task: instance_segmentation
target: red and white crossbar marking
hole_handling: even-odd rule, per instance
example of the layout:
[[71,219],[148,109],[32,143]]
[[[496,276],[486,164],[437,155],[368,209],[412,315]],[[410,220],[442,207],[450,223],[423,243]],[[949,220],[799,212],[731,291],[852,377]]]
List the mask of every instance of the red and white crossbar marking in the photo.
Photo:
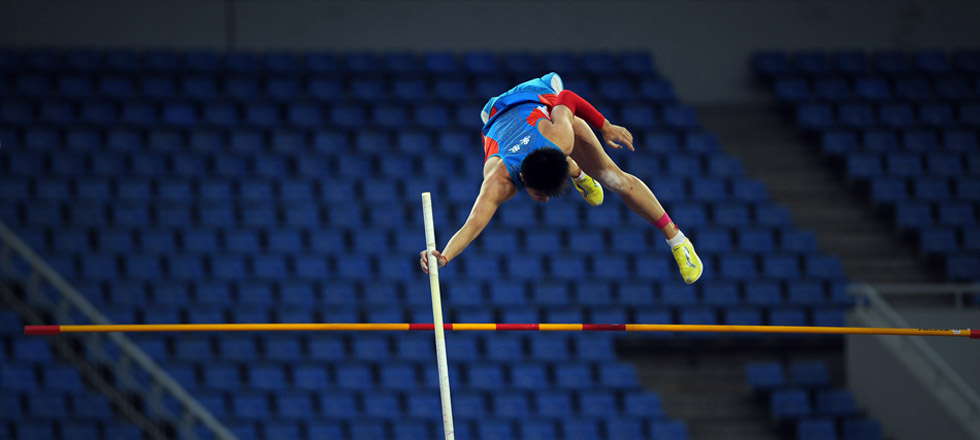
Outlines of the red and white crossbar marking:
[[[788,326],[648,324],[533,323],[527,324],[495,323],[444,323],[442,329],[453,331],[613,331],[636,332],[690,332],[835,334],[895,335],[922,336],[954,336],[980,339],[980,330],[847,327]],[[195,332],[246,331],[433,331],[435,326],[431,323],[226,323],[222,324],[128,324],[106,325],[56,325],[24,326],[24,333],[28,335],[51,335],[67,333],[120,332]]]

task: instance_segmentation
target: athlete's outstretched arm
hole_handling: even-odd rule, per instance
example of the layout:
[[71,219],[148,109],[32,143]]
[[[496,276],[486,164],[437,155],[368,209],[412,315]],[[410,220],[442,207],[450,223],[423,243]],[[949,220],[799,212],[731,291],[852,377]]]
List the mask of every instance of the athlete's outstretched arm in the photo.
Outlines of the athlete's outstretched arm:
[[[436,256],[440,266],[444,266],[462,252],[487,226],[501,204],[515,195],[517,191],[516,187],[507,176],[507,171],[500,162],[499,167],[494,167],[485,177],[481,186],[480,192],[475,201],[468,217],[464,224],[452,237],[448,242],[442,252],[435,250],[431,252]],[[422,251],[420,255],[420,265],[424,273],[428,273],[428,268],[426,252]]]

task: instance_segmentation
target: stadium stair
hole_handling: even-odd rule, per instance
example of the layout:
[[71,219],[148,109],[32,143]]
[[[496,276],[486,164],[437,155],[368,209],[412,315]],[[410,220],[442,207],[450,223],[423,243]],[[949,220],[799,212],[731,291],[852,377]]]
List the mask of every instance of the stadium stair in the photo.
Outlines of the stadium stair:
[[797,224],[815,233],[821,249],[840,258],[847,276],[856,281],[876,283],[906,283],[935,281],[937,277],[920,261],[911,245],[896,239],[887,220],[878,215],[853,192],[842,175],[830,166],[780,115],[776,107],[744,105],[700,107],[699,112],[706,127],[718,135],[726,151],[740,160],[749,175],[765,183],[775,201],[788,208]]

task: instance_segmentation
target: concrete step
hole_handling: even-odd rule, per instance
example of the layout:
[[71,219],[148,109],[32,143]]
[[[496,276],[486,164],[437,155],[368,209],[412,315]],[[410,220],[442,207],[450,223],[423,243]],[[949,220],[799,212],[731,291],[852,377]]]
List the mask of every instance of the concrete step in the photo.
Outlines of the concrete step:
[[707,399],[701,394],[674,395],[663,390],[662,395],[670,395],[664,401],[664,409],[674,417],[686,420],[702,420],[708,418],[715,420],[735,420],[740,421],[751,420],[760,416],[760,410],[756,407],[756,403],[748,399],[743,395],[729,395],[721,393],[712,393],[711,398]]
[[822,242],[830,249],[834,249],[843,256],[850,256],[857,257],[861,256],[868,257],[873,256],[885,259],[896,259],[896,254],[903,258],[915,257],[911,255],[906,255],[908,251],[907,247],[899,243],[895,240],[891,240],[878,235],[874,235],[855,233],[841,233],[839,234],[831,234],[822,238]]
[[867,259],[869,260],[847,261],[843,264],[845,271],[853,280],[876,283],[924,283],[937,281],[935,274],[924,268],[922,264],[900,259]]
[[689,437],[693,440],[709,440],[720,439],[737,440],[780,439],[774,427],[758,423],[757,421],[723,421],[711,419],[703,422],[694,418],[689,423]]

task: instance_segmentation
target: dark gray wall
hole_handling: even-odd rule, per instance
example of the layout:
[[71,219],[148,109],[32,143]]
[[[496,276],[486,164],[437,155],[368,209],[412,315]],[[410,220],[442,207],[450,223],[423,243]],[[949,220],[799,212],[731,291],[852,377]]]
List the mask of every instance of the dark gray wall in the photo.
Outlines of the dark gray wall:
[[977,29],[980,2],[969,0],[812,0],[806,1],[776,0],[549,1],[433,1],[377,0],[346,2],[303,0],[168,0],[93,0],[82,2],[66,0],[27,1],[0,0],[0,45],[52,45],[143,46],[269,49],[368,49],[457,50],[493,48],[501,50],[648,49],[655,53],[662,69],[674,81],[684,100],[699,103],[761,99],[766,95],[751,90],[747,64],[748,55],[757,49],[858,48],[980,47],[980,33]]
[[[893,338],[889,336],[870,336],[856,335],[846,337],[846,349],[848,386],[855,394],[862,407],[868,410],[871,416],[883,424],[889,437],[899,440],[931,438],[955,440],[971,438],[968,434],[933,396],[927,389],[938,385],[931,383],[925,383],[910,371],[903,360],[897,358],[883,343],[883,338]],[[950,366],[962,376],[975,392],[980,392],[980,377],[975,372],[980,365],[980,351],[975,346],[977,342],[966,338],[940,337],[927,337],[922,340],[930,345]],[[967,310],[918,308],[898,310],[912,328],[976,328],[980,320],[980,310]],[[867,325],[859,322],[854,325]]]

